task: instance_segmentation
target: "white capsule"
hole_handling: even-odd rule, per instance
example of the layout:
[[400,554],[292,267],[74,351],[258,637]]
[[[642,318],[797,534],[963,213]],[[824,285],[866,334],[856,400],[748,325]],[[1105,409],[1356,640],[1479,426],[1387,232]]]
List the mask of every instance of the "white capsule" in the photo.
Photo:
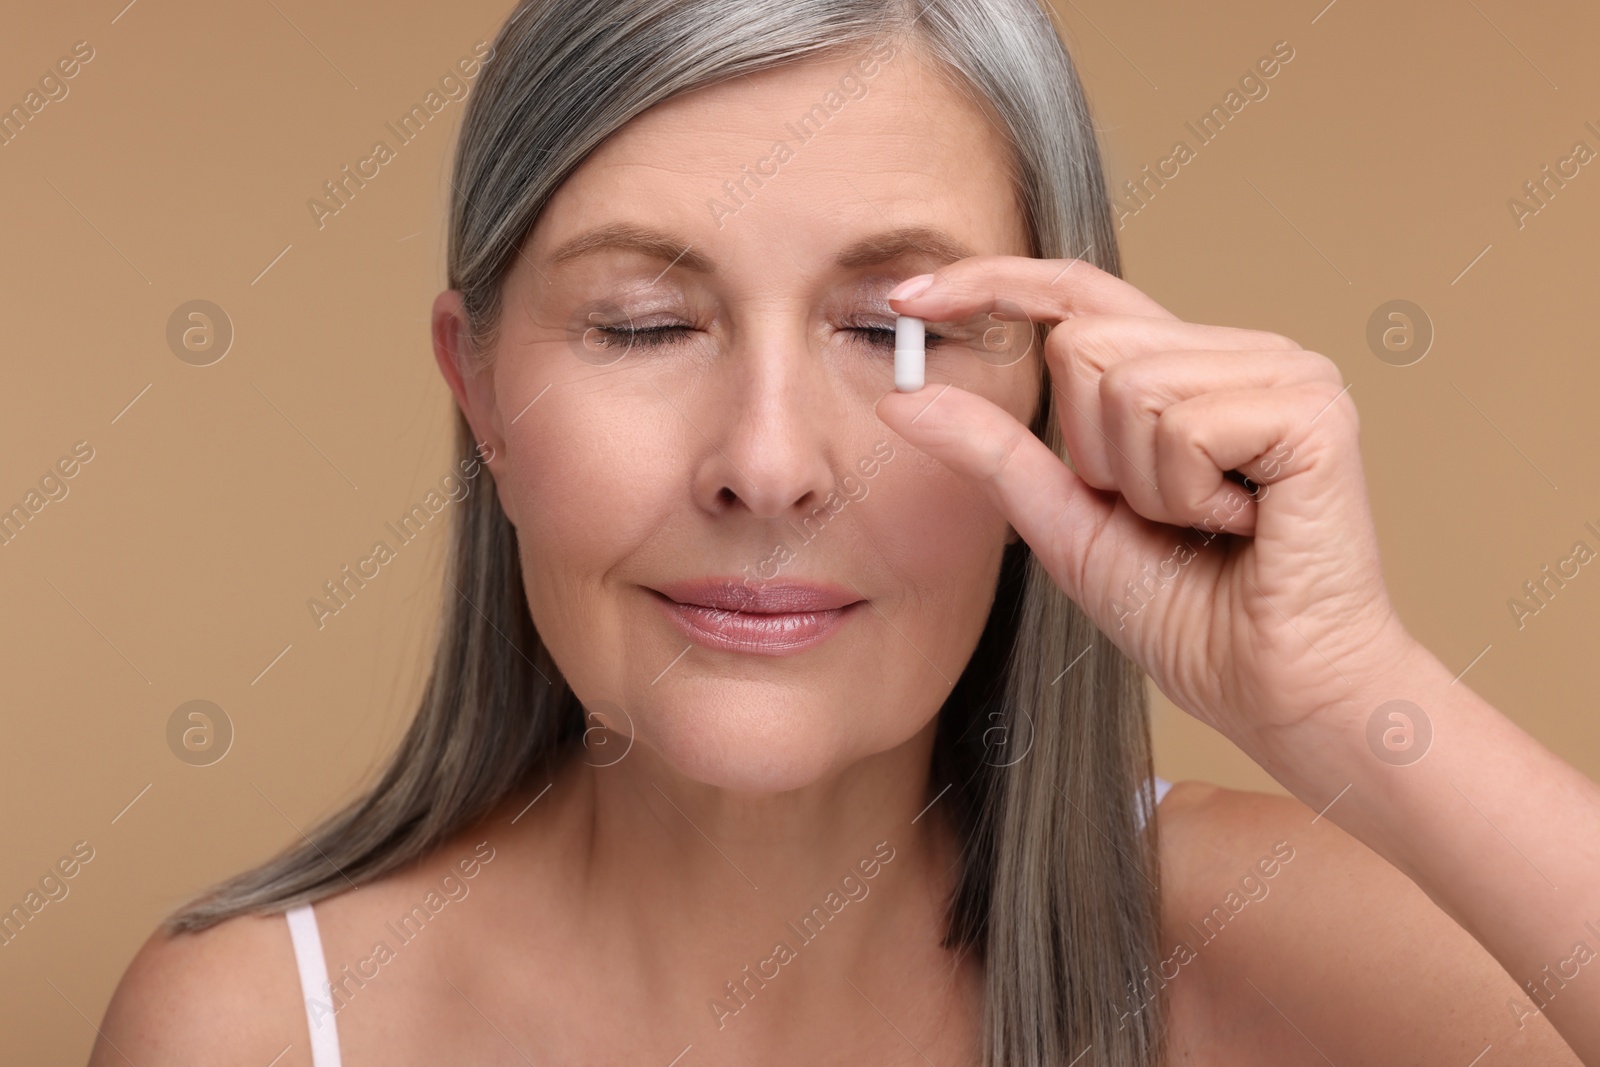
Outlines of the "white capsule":
[[894,382],[897,391],[912,392],[924,388],[925,362],[925,319],[901,315],[896,317],[895,336]]

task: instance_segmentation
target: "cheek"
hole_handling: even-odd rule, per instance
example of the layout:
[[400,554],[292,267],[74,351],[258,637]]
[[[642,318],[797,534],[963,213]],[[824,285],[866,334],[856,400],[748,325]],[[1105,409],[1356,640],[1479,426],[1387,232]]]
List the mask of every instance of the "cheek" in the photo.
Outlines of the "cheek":
[[889,620],[881,624],[881,658],[871,674],[884,714],[878,725],[886,737],[912,734],[940,707],[974,651],[986,623],[1005,546],[1006,523],[982,491],[921,452],[897,442],[895,457],[873,481],[872,495],[864,502],[860,530],[868,556],[877,558],[874,569],[894,584],[882,605]]
[[516,427],[508,441],[511,492],[520,523],[519,535],[549,552],[552,562],[571,563],[614,556],[622,546],[637,544],[660,515],[659,498],[679,483],[662,467],[671,454],[641,419],[651,419],[657,412],[639,411],[640,419],[620,420],[615,409],[587,412],[574,404],[562,409],[547,411],[543,420],[525,430]]
[[612,602],[605,584],[610,571],[648,542],[679,506],[683,479],[665,466],[682,450],[661,439],[672,425],[662,425],[662,405],[658,396],[631,396],[614,388],[602,390],[578,382],[558,384],[507,428],[504,489],[517,520],[517,537],[530,613],[544,641],[581,696],[615,694],[614,672],[628,658],[617,654],[626,637],[622,622],[608,608]]
[[550,561],[579,564],[590,557],[602,558],[629,543],[660,514],[654,498],[665,494],[671,480],[663,466],[676,453],[662,435],[676,431],[658,391],[618,374],[583,366],[568,356],[564,345],[529,345],[515,358],[505,359],[497,369],[495,386],[506,440],[509,511],[518,518],[519,537],[550,553]]
[[876,504],[869,518],[870,536],[896,573],[905,578],[908,592],[917,600],[904,606],[909,624],[931,632],[945,631],[953,624],[963,629],[983,626],[983,608],[993,596],[993,582],[1005,544],[1006,522],[979,487],[950,471],[935,460],[901,442],[874,489]]

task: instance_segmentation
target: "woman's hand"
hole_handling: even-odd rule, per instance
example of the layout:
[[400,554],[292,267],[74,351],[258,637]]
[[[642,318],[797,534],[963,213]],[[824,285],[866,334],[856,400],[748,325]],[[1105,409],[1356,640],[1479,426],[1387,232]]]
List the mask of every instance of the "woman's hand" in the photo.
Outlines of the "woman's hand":
[[[944,384],[882,397],[876,411],[904,439],[981,484],[1062,589],[1184,709],[1216,728],[1258,760],[1293,759],[1294,738],[1316,736],[1298,728],[1341,704],[1362,677],[1391,672],[1415,645],[1389,605],[1360,462],[1357,413],[1335,364],[1278,334],[1183,322],[1131,285],[1083,261],[985,255],[938,270],[929,289],[891,303],[902,314],[949,322],[1005,307],[1051,327],[1044,348],[1055,413],[1075,472],[1010,414],[975,394]],[[1246,486],[1224,476],[1230,470],[1249,477]]]
[[[1530,1015],[1541,1012],[1585,1062],[1600,1067],[1600,970],[1589,940],[1600,932],[1600,788],[1502,716],[1408,634],[1389,606],[1360,465],[1357,415],[1333,363],[1275,334],[1181,322],[1132,286],[1081,261],[976,256],[942,269],[921,296],[891,301],[901,313],[944,322],[1012,306],[1051,327],[1044,349],[1057,417],[1076,473],[1006,411],[960,388],[939,385],[879,399],[877,414],[907,441],[981,483],[1056,581],[1181,707],[1223,732],[1318,815],[1336,823],[1405,873],[1533,995],[1507,1000],[1515,1045]],[[1367,727],[1392,697],[1435,724],[1420,747],[1397,760],[1378,749]],[[1223,476],[1231,469],[1249,476],[1254,494]]]

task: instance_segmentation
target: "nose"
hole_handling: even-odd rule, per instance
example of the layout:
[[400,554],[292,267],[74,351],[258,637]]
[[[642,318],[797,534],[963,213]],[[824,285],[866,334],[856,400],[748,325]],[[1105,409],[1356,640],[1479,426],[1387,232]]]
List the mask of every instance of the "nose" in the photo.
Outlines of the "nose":
[[681,412],[694,423],[704,447],[699,450],[694,481],[695,502],[708,513],[719,516],[741,509],[760,519],[776,520],[807,513],[821,505],[833,488],[838,434],[846,423],[837,394],[820,359],[805,343],[801,327],[778,334],[769,331],[746,346],[730,350],[697,390],[692,408],[680,401]]

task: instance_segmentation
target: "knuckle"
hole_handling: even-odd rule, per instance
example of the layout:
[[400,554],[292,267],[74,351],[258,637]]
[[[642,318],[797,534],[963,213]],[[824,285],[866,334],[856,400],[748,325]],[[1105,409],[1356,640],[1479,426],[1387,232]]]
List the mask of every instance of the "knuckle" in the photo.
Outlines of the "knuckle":
[[1196,450],[1198,446],[1193,422],[1186,411],[1169,409],[1156,420],[1155,430],[1157,464],[1164,496],[1167,492],[1166,485],[1173,466],[1164,460],[1176,459]]
[[1066,329],[1068,322],[1061,322],[1050,327],[1045,335],[1044,344],[1044,354],[1047,363],[1060,380],[1060,384],[1064,386],[1078,380],[1079,376],[1077,369],[1079,362],[1076,350]]
[[1353,432],[1359,427],[1359,416],[1357,407],[1340,380],[1318,381],[1305,387],[1309,405],[1318,423],[1328,422],[1336,426],[1343,426]]
[[1123,407],[1134,407],[1146,391],[1142,377],[1133,364],[1125,362],[1111,364],[1099,378],[1098,389],[1103,406],[1115,405]]
[[1156,421],[1155,428],[1159,447],[1174,449],[1195,447],[1197,420],[1198,416],[1193,406],[1178,405],[1167,409],[1160,413]]
[[1087,320],[1080,317],[1075,317],[1062,320],[1050,326],[1048,337],[1053,344],[1064,352],[1075,349],[1077,345],[1077,339]]
[[1113,362],[1116,335],[1115,324],[1108,323],[1105,316],[1079,316],[1064,320],[1052,328],[1051,333],[1060,337],[1060,343],[1072,361],[1091,366],[1104,367]]
[[1315,365],[1318,371],[1326,381],[1337,389],[1344,389],[1346,381],[1338,364],[1327,356],[1317,353],[1308,353],[1315,358]]
[[1283,334],[1271,331],[1261,331],[1260,336],[1266,343],[1266,347],[1275,350],[1300,351],[1304,348],[1293,339]]

